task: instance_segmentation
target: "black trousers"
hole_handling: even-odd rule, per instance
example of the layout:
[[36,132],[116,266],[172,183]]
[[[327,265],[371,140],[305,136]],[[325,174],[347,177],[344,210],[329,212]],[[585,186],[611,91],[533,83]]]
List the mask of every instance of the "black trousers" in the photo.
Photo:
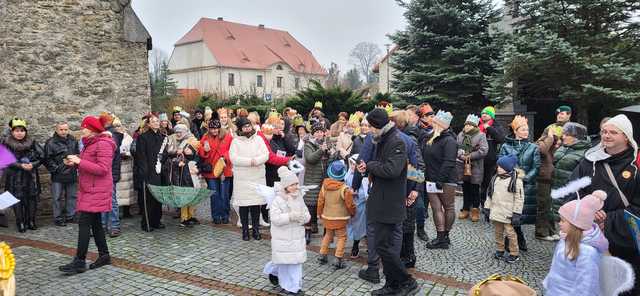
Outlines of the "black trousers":
[[305,228],[310,229],[314,227],[315,225],[316,229],[318,225],[317,212],[317,204],[312,204],[314,205],[307,204],[307,207],[311,217],[309,222],[306,225],[305,223]]
[[400,258],[407,261],[412,261],[416,259],[415,253],[414,238],[415,234],[414,234],[416,226],[416,214],[415,203],[411,206],[406,208],[406,218],[403,224],[403,235],[401,249]]
[[141,203],[141,209],[142,219],[141,224],[143,228],[147,228],[149,226],[153,228],[158,228],[160,224],[162,216],[162,204],[155,199],[147,188],[145,188],[145,191],[141,191],[143,195],[141,201],[141,202],[139,198],[139,203]]
[[251,218],[252,226],[254,230],[259,229],[259,224],[260,210],[261,206],[260,205],[257,205],[253,206],[240,206],[239,209],[240,213],[239,213],[243,231],[244,230],[248,230],[249,214],[251,214]]
[[484,203],[486,199],[487,195],[487,190],[491,182],[492,177],[493,177],[496,172],[496,166],[497,168],[496,161],[498,160],[487,160],[485,157],[484,164],[484,171],[483,180],[481,185],[480,196],[480,202],[484,208]]
[[35,223],[36,214],[37,210],[37,200],[36,196],[31,196],[27,197],[19,198],[20,202],[13,206],[14,213],[16,218],[16,224],[21,224],[27,225],[29,221]]
[[270,222],[269,217],[269,211],[266,204],[260,206],[260,211],[265,222],[269,223]]
[[85,261],[89,245],[90,237],[90,229],[93,233],[94,239],[99,255],[108,255],[109,253],[104,230],[101,223],[101,213],[79,212],[79,232],[76,258]]
[[377,253],[381,259],[383,267],[383,271],[387,280],[392,287],[397,287],[402,284],[411,279],[411,277],[407,272],[400,258],[400,255],[393,246],[394,237],[393,236],[394,231],[398,230],[402,227],[402,223],[392,224],[374,222],[375,236],[375,246]]
[[470,183],[465,181],[463,184],[463,205],[462,209],[467,211],[473,208],[479,208],[480,204],[480,185]]

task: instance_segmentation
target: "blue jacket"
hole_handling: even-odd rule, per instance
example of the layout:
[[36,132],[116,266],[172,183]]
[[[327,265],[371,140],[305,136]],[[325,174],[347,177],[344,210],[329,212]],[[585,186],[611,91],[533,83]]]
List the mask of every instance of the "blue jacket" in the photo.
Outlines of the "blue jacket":
[[[360,149],[358,158],[356,166],[360,161],[364,161],[366,163],[373,158],[374,147],[372,134],[366,135],[365,141],[363,145]],[[356,193],[361,186],[362,182],[363,175],[359,173],[355,173],[353,179],[351,187]]]

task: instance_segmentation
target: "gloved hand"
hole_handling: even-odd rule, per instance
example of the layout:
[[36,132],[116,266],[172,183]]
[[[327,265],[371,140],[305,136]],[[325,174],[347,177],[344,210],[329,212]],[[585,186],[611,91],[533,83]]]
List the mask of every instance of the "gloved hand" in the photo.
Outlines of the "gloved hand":
[[514,228],[515,227],[521,226],[521,214],[513,213],[511,219],[511,224]]
[[486,208],[483,208],[482,211],[484,216],[484,220],[487,222],[491,221],[490,220],[490,209]]
[[299,222],[302,218],[300,213],[295,211],[293,211],[289,213],[289,218],[290,222]]

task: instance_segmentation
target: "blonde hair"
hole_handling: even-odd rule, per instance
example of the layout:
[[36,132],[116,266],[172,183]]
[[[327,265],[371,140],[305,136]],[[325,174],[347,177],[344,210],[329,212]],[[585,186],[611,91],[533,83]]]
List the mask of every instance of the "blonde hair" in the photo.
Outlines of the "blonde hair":
[[395,122],[398,127],[404,127],[408,125],[409,123],[409,115],[406,111],[402,110],[396,110],[398,111],[393,111],[391,114],[391,119]]
[[579,246],[580,248],[580,243],[583,237],[583,230],[572,224],[567,221],[568,226],[569,224],[569,229],[566,235],[565,242],[565,257],[571,261],[575,261],[578,257],[580,252]]

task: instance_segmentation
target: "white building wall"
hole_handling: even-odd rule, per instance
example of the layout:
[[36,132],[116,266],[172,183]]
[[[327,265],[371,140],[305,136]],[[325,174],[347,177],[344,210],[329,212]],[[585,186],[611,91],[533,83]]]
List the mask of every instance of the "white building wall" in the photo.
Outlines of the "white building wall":
[[389,65],[389,59],[386,59],[385,61],[379,64],[379,70],[378,75],[379,79],[378,83],[379,93],[393,93],[394,89],[391,87],[390,82],[393,78],[394,69]]

